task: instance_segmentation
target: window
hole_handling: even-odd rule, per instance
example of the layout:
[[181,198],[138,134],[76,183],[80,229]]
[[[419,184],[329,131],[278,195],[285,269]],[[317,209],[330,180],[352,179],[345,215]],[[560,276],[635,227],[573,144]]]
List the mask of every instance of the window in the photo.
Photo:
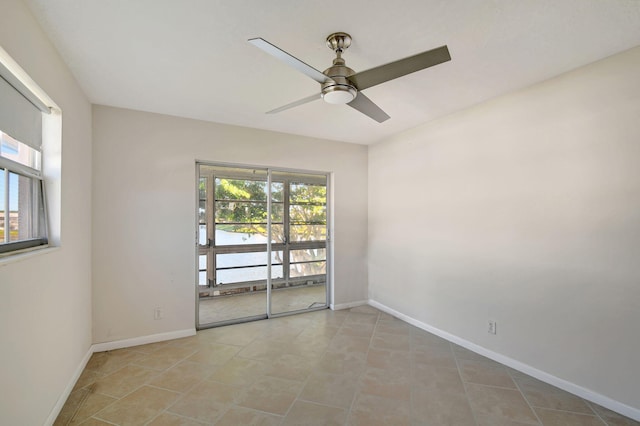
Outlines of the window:
[[1,132],[0,133],[0,254],[8,252],[47,244],[47,233],[43,184],[39,166],[41,153]]
[[48,244],[46,207],[41,163],[42,125],[42,113],[50,111],[4,67],[0,65],[0,255],[38,246],[44,246]]

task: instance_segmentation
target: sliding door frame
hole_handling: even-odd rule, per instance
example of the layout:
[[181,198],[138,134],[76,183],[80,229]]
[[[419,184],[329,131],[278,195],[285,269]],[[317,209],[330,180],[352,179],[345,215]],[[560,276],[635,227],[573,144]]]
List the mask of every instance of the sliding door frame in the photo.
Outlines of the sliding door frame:
[[[266,172],[268,193],[267,194],[267,244],[266,314],[259,315],[204,324],[200,324],[200,292],[199,277],[196,273],[195,284],[195,313],[196,329],[201,329],[284,316],[330,308],[333,292],[333,226],[332,222],[333,214],[332,174],[328,172],[277,167],[270,167],[233,163],[216,162],[196,160],[195,165],[195,186],[196,190],[195,211],[195,271],[199,271],[199,257],[203,247],[200,243],[199,219],[200,195],[199,197],[200,166],[224,167],[240,169],[256,170]],[[325,306],[276,313],[272,313],[272,292],[273,288],[272,271],[272,250],[274,245],[272,241],[272,177],[274,173],[284,173],[306,175],[316,175],[325,179],[326,191],[326,227],[325,252]],[[287,241],[283,244],[278,242],[277,246],[284,246],[283,253],[291,246],[288,220],[283,218],[284,231]],[[212,209],[207,208],[207,234],[210,226],[214,226],[215,234],[215,222]],[[214,266],[215,262],[208,255],[207,270]],[[289,265],[286,254],[283,258],[283,273]],[[288,197],[289,191],[289,185],[284,185],[284,192]],[[208,188],[215,184],[207,181]],[[285,212],[285,218],[289,218],[289,213]],[[290,278],[288,269],[285,276]]]

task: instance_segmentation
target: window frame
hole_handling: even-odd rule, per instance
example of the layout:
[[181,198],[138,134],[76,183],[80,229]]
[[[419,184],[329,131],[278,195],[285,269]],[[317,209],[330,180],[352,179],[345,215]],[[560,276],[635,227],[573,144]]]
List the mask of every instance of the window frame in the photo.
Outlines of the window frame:
[[48,231],[48,215],[44,180],[41,171],[19,163],[5,157],[0,153],[0,173],[4,174],[4,186],[5,198],[2,203],[4,207],[4,234],[6,239],[10,232],[10,208],[8,200],[9,198],[9,177],[11,173],[29,179],[35,187],[37,185],[37,194],[35,194],[39,199],[38,204],[31,203],[31,209],[29,213],[33,217],[37,217],[40,232],[41,236],[36,238],[30,238],[6,242],[0,240],[0,257],[36,249],[45,248],[49,246]]

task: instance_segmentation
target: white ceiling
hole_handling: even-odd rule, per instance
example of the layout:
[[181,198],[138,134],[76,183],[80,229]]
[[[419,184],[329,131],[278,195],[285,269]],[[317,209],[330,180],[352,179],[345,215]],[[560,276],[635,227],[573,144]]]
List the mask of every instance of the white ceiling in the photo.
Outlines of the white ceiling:
[[[252,0],[26,0],[92,103],[350,142],[368,144],[442,116],[557,75],[640,44],[640,0],[352,0],[348,1]],[[330,66],[334,55],[323,43],[328,34],[338,31],[349,32],[354,42],[344,55],[348,65],[358,72],[446,44],[452,56],[452,61],[367,89],[364,93],[392,117],[382,125],[346,106],[329,105],[320,100],[270,116],[264,112],[319,92],[319,84],[249,44],[246,39],[260,36],[321,71]]]

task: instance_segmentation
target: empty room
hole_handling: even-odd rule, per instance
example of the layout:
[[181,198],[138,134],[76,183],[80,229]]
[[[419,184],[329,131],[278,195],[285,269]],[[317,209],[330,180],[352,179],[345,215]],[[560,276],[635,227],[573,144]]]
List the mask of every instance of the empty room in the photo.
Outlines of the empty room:
[[465,426],[640,425],[640,2],[633,0],[435,0],[323,2],[318,1],[4,0],[0,1],[0,392],[0,425],[454,425]]

